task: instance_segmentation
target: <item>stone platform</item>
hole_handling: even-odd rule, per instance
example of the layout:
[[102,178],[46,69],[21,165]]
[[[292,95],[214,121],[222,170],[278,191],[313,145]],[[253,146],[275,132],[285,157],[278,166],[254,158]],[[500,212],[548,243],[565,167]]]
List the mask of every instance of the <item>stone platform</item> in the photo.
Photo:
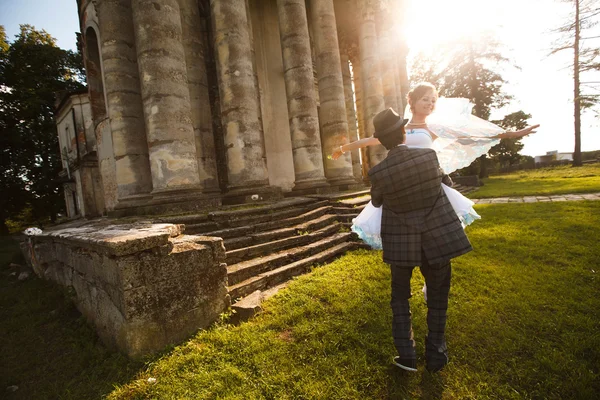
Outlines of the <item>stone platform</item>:
[[38,276],[51,280],[67,288],[79,310],[95,328],[104,343],[132,357],[136,357],[162,349],[166,346],[181,341],[199,329],[210,325],[231,304],[227,288],[227,271],[224,263],[225,255],[222,239],[214,237],[183,235],[184,225],[144,222],[117,225],[112,221],[101,221],[73,223],[29,238],[21,244],[24,255]]

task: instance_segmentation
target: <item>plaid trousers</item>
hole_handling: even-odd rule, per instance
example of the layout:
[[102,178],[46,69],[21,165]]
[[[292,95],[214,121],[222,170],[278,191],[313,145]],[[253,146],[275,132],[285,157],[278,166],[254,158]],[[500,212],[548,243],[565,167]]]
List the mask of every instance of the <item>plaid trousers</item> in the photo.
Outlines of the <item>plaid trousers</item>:
[[[445,357],[446,351],[445,331],[447,316],[448,300],[451,277],[451,261],[434,264],[429,264],[423,254],[420,269],[425,279],[427,287],[427,317],[428,335],[426,341],[426,357],[428,361],[436,361],[441,357]],[[391,289],[391,306],[393,314],[392,331],[395,346],[400,357],[404,359],[416,359],[415,344],[412,328],[409,300],[411,296],[410,283],[414,267],[395,266],[391,265],[392,280]]]

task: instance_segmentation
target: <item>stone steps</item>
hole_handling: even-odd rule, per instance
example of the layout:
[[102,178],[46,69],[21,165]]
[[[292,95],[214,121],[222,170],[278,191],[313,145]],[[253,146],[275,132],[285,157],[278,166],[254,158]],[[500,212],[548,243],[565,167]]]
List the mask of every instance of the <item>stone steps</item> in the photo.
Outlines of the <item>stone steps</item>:
[[203,214],[184,215],[165,217],[156,222],[160,222],[186,225],[186,234],[206,234],[210,232],[231,228],[272,221],[290,217],[296,216],[312,209],[327,205],[329,201],[323,200],[317,201],[311,198],[290,198],[276,203],[263,205],[252,205],[245,208],[236,207],[238,208],[231,207]]
[[337,232],[327,237],[323,237],[315,232],[315,236],[308,238],[304,244],[290,249],[283,250],[267,255],[265,255],[228,265],[227,269],[228,273],[229,286],[234,285],[253,276],[268,270],[276,268],[310,254],[323,250],[329,246],[332,246],[351,239],[351,232]]
[[[311,265],[325,261],[342,254],[349,249],[362,247],[362,243],[356,241],[356,236],[347,229],[343,228],[343,221],[351,220],[360,210],[356,208],[333,207],[332,205],[322,205],[324,201],[329,204],[327,200],[313,199],[317,207],[301,214],[277,221],[271,221],[251,226],[232,228],[219,231],[208,232],[207,235],[225,237],[224,241],[228,274],[229,294],[233,301],[252,294],[252,299],[264,297],[259,292],[279,285],[294,276],[308,271]],[[255,301],[248,299],[251,304]]]
[[233,208],[216,211],[201,215],[185,215],[169,217],[169,222],[186,224],[185,234],[221,237],[226,250],[226,258],[229,294],[233,302],[244,297],[250,296],[239,303],[239,308],[244,308],[245,303],[252,304],[284,286],[286,281],[292,277],[309,271],[312,265],[329,261],[350,249],[366,247],[348,228],[353,220],[369,201],[368,190],[296,198],[287,198],[279,203],[264,205],[252,205],[246,208]]
[[319,202],[313,205],[317,208],[311,207],[289,210],[264,216],[259,220],[255,218],[251,219],[244,219],[245,225],[239,225],[241,221],[235,221],[233,227],[227,227],[217,230],[198,232],[197,233],[193,226],[189,229],[186,225],[186,234],[201,234],[207,236],[218,236],[224,239],[235,238],[242,236],[248,236],[254,233],[290,226],[305,222],[317,217],[321,216],[331,210],[331,206],[323,204],[327,203]]
[[338,207],[334,206],[332,209],[333,212],[338,215],[349,215],[347,214],[357,215],[365,208],[366,204],[363,204],[358,206],[352,207]]
[[366,188],[361,190],[349,191],[327,194],[306,196],[321,200],[327,200],[331,202],[335,202],[337,201],[359,197],[370,194],[370,188]]
[[[326,219],[322,217],[312,226],[316,227],[326,222],[326,226],[308,234],[306,230],[298,230],[296,227],[290,228],[293,229],[292,235],[275,240],[267,241],[250,246],[226,251],[226,260],[228,264],[237,263],[248,260],[255,257],[260,257],[278,250],[303,245],[324,237],[324,236],[334,234],[340,231],[342,225],[329,215]],[[226,249],[230,248],[226,244]]]
[[363,247],[359,242],[349,242],[352,235],[350,232],[343,232],[307,245],[280,252],[264,257],[228,266],[229,294],[233,302],[258,290],[262,291],[280,284],[288,280],[292,277],[309,271],[312,265],[326,262],[352,249]]
[[342,206],[343,207],[354,207],[365,206],[371,199],[369,194],[365,195],[364,195],[357,197],[347,199],[343,199],[338,201],[338,205]]

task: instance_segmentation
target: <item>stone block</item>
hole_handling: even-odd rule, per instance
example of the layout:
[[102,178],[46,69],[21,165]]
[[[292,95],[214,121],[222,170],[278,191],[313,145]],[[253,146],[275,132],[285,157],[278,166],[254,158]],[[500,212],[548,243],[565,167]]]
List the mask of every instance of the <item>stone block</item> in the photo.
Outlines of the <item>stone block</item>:
[[223,242],[221,238],[181,235],[184,226],[169,224],[135,224],[127,225],[82,226],[45,233],[32,239],[32,248],[28,243],[22,244],[22,250],[38,275],[73,289],[75,303],[84,316],[96,329],[99,335],[106,344],[134,357],[158,350],[185,338],[214,321],[231,304],[227,291],[227,275]]

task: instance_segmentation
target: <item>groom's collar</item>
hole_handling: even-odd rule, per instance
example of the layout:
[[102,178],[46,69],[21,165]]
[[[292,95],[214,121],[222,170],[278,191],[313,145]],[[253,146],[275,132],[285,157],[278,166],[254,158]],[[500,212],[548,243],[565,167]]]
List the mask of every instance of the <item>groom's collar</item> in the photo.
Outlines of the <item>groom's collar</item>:
[[398,151],[400,149],[407,149],[407,145],[405,144],[400,144],[395,147],[389,150],[392,151]]

